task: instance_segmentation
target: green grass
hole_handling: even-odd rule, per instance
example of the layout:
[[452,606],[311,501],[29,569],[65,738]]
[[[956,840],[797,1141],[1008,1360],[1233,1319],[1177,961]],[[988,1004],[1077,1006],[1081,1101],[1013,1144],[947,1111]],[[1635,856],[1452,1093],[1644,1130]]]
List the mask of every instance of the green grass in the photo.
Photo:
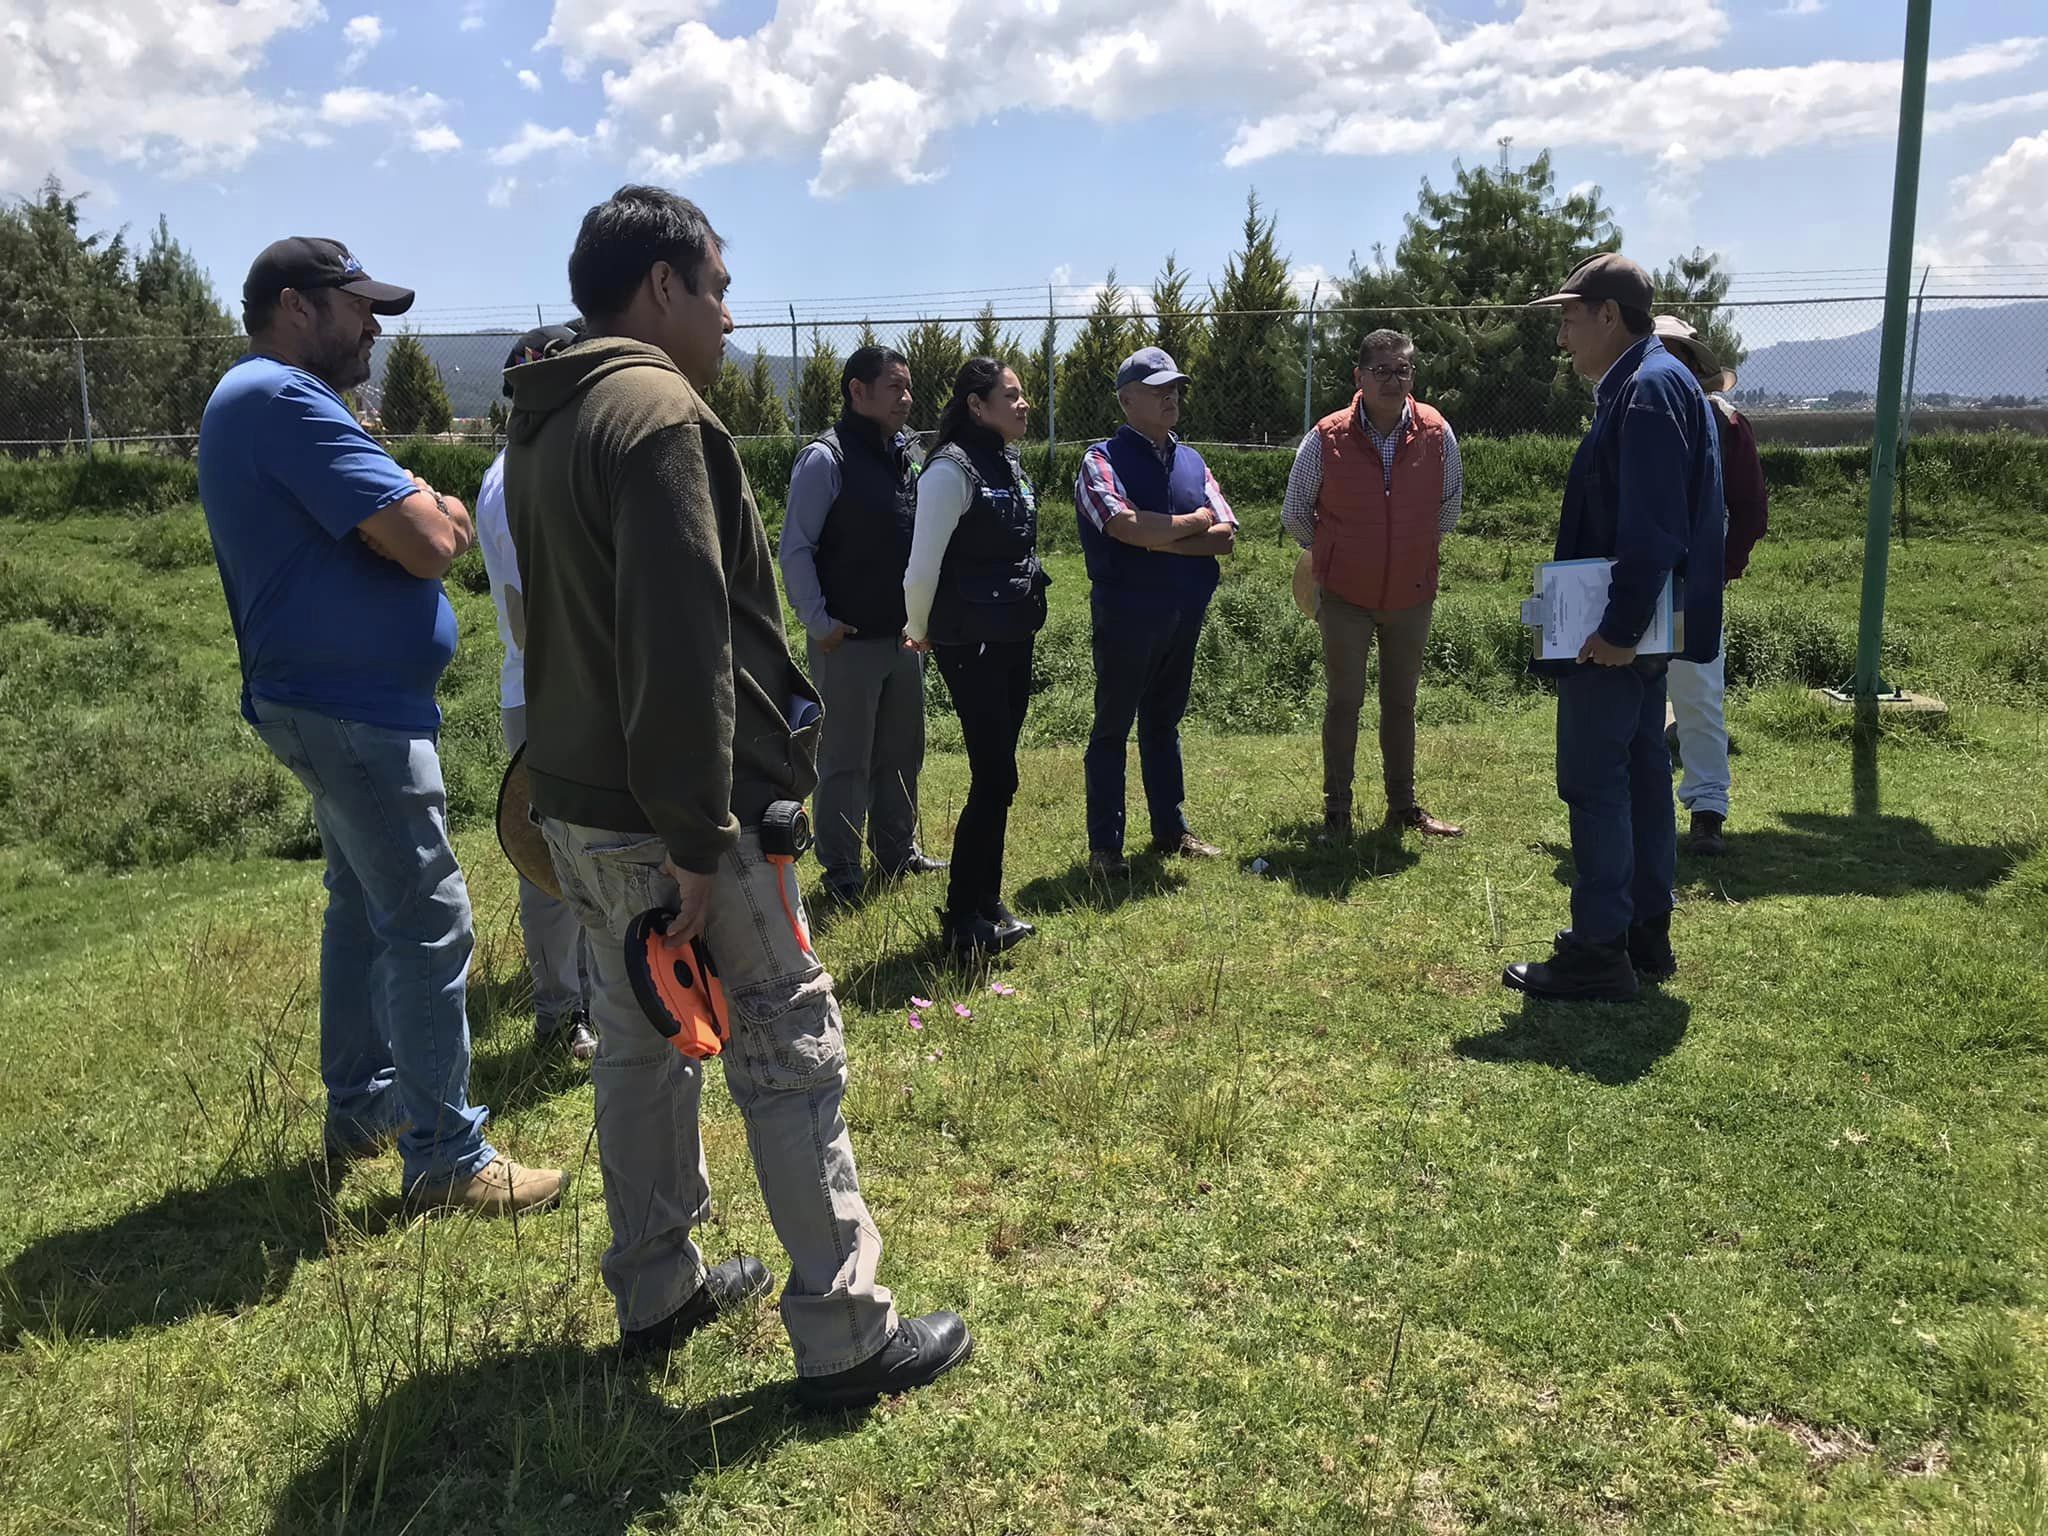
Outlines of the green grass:
[[[2048,925],[2047,557],[2006,505],[1971,512],[1959,488],[1936,535],[1893,550],[1892,666],[1954,706],[1945,731],[1892,730],[1869,760],[1797,685],[1847,670],[1859,570],[1840,484],[1789,507],[1732,609],[1737,803],[1729,858],[1681,865],[1680,978],[1637,1008],[1521,1006],[1496,978],[1565,923],[1569,836],[1552,787],[1549,701],[1521,678],[1510,604],[1542,550],[1533,529],[1453,539],[1423,705],[1421,776],[1431,806],[1471,827],[1455,846],[1367,838],[1346,854],[1317,849],[1316,646],[1281,592],[1288,559],[1261,507],[1213,615],[1188,752],[1192,815],[1232,856],[1210,867],[1141,861],[1127,893],[1086,880],[1078,741],[1086,726],[1085,577],[1062,551],[1011,844],[1011,900],[1042,929],[1003,969],[1014,998],[937,965],[929,880],[817,928],[847,1011],[854,1141],[901,1306],[962,1308],[980,1339],[967,1369],[870,1417],[807,1420],[789,1403],[787,1346],[771,1306],[719,1325],[657,1370],[621,1370],[596,1260],[607,1238],[585,1072],[533,1052],[510,874],[477,815],[496,776],[494,648],[474,571],[452,584],[465,644],[447,683],[447,761],[481,936],[471,990],[476,1092],[509,1152],[577,1171],[569,1207],[515,1226],[400,1218],[393,1156],[318,1188],[317,939],[321,895],[301,798],[234,719],[235,668],[201,521],[190,507],[6,519],[0,603],[0,1253],[0,1533],[837,1531],[2028,1532],[2048,1529],[2048,1213],[2041,1202]],[[706,1094],[706,1138],[719,1205],[706,1247],[780,1261],[729,1100]],[[926,839],[944,852],[966,783],[936,695]],[[922,1034],[904,1023],[912,992],[943,1000]]]

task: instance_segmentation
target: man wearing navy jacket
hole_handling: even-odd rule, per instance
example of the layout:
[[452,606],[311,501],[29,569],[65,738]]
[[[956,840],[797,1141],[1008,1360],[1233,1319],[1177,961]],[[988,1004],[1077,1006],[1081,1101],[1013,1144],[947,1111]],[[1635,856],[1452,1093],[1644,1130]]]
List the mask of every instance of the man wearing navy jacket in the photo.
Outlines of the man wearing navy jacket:
[[1558,292],[1535,303],[1563,306],[1557,341],[1581,376],[1597,381],[1593,422],[1571,466],[1555,553],[1557,560],[1600,558],[1614,561],[1606,611],[1575,662],[1539,663],[1558,680],[1557,775],[1559,794],[1569,808],[1575,874],[1571,930],[1560,934],[1549,960],[1509,965],[1502,980],[1512,989],[1561,1001],[1633,999],[1641,980],[1664,981],[1677,971],[1669,936],[1677,846],[1664,732],[1667,656],[1637,654],[1667,579],[1682,617],[1679,658],[1711,662],[1721,648],[1725,508],[1715,415],[1695,377],[1652,333],[1653,284],[1641,266],[1613,252],[1581,262]]
[[1175,437],[1187,378],[1163,349],[1148,346],[1130,355],[1117,371],[1117,396],[1128,422],[1113,437],[1086,450],[1076,486],[1077,521],[1092,587],[1095,714],[1085,760],[1086,816],[1091,872],[1120,878],[1130,872],[1124,854],[1127,743],[1135,722],[1154,847],[1168,856],[1211,858],[1222,851],[1198,838],[1187,824],[1179,725],[1188,703],[1203,618],[1220,576],[1218,558],[1233,549],[1237,520],[1200,455]]

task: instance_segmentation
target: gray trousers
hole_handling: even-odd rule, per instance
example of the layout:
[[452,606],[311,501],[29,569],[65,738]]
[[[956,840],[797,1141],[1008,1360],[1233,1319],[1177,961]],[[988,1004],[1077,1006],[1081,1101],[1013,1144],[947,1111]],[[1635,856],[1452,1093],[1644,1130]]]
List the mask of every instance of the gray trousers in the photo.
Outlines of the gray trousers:
[[[587,1008],[588,946],[575,914],[565,905],[521,876],[519,880],[519,916],[532,983],[536,1034],[547,1037],[562,1027],[574,1011]],[[527,737],[525,706],[501,708],[501,724],[508,753],[516,753]]]
[[[808,947],[794,869],[765,861],[755,827],[719,863],[704,936],[727,996],[732,1037],[721,1056],[729,1092],[741,1112],[766,1211],[791,1264],[780,1306],[800,1375],[828,1374],[858,1364],[882,1348],[898,1324],[890,1292],[876,1281],[882,1243],[862,1196],[841,1103],[847,1077],[841,1018],[830,978]],[[573,825],[549,818],[541,824],[563,889],[590,939],[597,1054],[592,1066],[599,1159],[612,1238],[600,1265],[623,1329],[651,1326],[673,1313],[702,1283],[706,1263],[689,1233],[710,1214],[711,1192],[698,1122],[703,1064],[683,1057],[641,1012],[626,970],[622,938],[637,914],[676,902],[676,884],[660,870],[666,851],[658,838]]]
[[847,638],[828,654],[809,641],[807,665],[826,709],[817,756],[818,781],[812,802],[818,860],[827,879],[853,885],[861,880],[864,834],[884,872],[900,868],[916,851],[917,787],[925,746],[922,657],[903,648],[897,636]]

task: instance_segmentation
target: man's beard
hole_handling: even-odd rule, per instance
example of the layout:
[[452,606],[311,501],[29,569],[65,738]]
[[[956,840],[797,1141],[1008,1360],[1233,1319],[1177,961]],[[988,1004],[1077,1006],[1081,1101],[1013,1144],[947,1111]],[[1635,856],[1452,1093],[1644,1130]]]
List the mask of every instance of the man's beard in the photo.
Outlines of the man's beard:
[[330,346],[323,348],[310,371],[338,393],[343,393],[368,381],[371,375],[368,353],[362,347],[360,333],[346,340],[337,338]]

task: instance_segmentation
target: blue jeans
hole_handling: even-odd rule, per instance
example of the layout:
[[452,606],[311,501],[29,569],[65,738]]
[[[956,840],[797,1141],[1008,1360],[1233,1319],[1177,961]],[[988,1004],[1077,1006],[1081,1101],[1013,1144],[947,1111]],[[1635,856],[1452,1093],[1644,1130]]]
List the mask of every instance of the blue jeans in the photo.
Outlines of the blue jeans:
[[1596,943],[1621,942],[1632,922],[1651,920],[1673,909],[1677,830],[1671,801],[1669,756],[1665,741],[1666,661],[1659,657],[1619,668],[1579,664],[1558,679],[1557,778],[1559,796],[1569,808],[1572,849],[1577,873],[1571,896],[1572,932],[1580,940]]
[[467,968],[475,940],[466,886],[447,835],[444,786],[434,737],[351,722],[256,699],[257,734],[310,793],[325,856],[327,900],[321,956],[321,1060],[328,1097],[327,1136],[331,1144],[348,1145],[399,1129],[406,1185],[467,1177],[497,1155],[481,1131],[489,1110],[467,1102],[471,1050],[465,1009]]
[[1135,721],[1142,775],[1154,843],[1173,845],[1189,830],[1183,808],[1185,793],[1179,726],[1187,708],[1207,601],[1130,600],[1098,588],[1093,595],[1093,656],[1096,681],[1094,719],[1084,761],[1087,835],[1091,851],[1121,853],[1126,835],[1126,747]]

